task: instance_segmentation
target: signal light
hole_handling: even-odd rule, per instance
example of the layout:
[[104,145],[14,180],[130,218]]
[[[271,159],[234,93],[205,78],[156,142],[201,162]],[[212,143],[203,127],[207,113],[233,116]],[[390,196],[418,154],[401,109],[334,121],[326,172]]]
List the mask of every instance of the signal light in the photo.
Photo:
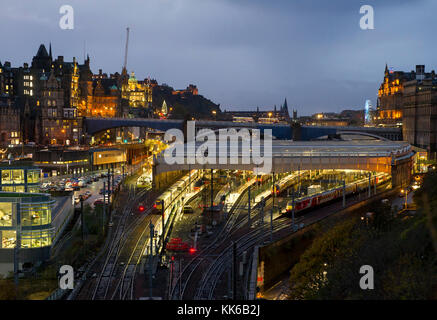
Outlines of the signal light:
[[192,246],[189,250],[189,253],[192,254],[196,253],[197,250],[193,247]]
[[139,205],[139,211],[142,212],[145,210],[145,207],[141,205],[140,207]]

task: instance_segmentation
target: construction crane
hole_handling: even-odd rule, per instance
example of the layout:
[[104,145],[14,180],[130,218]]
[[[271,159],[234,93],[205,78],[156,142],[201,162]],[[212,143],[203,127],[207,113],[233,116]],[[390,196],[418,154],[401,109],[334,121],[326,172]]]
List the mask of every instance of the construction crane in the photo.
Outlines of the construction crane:
[[127,71],[127,59],[128,51],[129,35],[129,30],[130,30],[128,26],[126,29],[127,30],[127,34],[125,50],[124,63],[123,69]]

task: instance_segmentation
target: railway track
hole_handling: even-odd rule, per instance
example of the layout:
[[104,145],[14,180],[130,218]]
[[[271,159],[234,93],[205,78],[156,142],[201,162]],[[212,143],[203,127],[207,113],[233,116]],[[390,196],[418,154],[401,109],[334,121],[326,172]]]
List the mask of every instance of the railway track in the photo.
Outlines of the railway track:
[[[232,239],[240,244],[240,254],[248,249],[270,237],[270,233],[264,227],[268,224],[266,219],[268,210],[264,212],[260,203],[253,205],[251,212],[251,224],[261,224],[261,213],[263,217],[264,228],[259,228],[252,230],[248,224],[247,214],[248,210],[246,206],[248,199],[246,190],[230,211],[230,215],[225,225],[216,237],[215,240],[197,254],[197,256],[190,260],[183,270],[181,275],[176,280],[176,284],[172,289],[169,295],[169,299],[211,299],[218,282],[228,264],[230,257],[228,253],[232,251],[232,247],[228,241]],[[290,226],[291,222],[286,217],[275,221],[273,232]],[[198,291],[192,292],[196,286],[189,286],[190,282],[200,283]],[[267,207],[272,203],[272,199],[270,198],[265,201],[264,205]],[[301,219],[296,219],[294,223],[299,223]]]
[[143,253],[147,247],[149,238],[145,236],[148,230],[147,226],[138,227],[143,229],[140,234],[130,255],[129,255],[127,263],[125,264],[120,278],[117,282],[116,287],[111,297],[112,300],[116,299],[123,300],[129,299],[132,300],[134,299],[134,286],[135,276],[142,257]]
[[[242,204],[247,203],[248,199],[245,192],[237,201],[230,210],[228,219],[214,240],[208,246],[204,248],[193,258],[186,264],[180,275],[176,278],[175,283],[176,283],[171,290],[169,296],[170,299],[186,298],[189,295],[187,291],[193,287],[187,286],[194,277],[199,277],[202,273],[202,263],[210,259],[210,258],[223,252],[226,248],[225,242],[229,239],[229,237],[237,232],[245,225],[247,224],[247,220],[243,217],[239,220],[240,217],[247,213],[247,208]],[[253,219],[256,220],[260,213],[259,206],[254,206],[252,215]],[[203,281],[199,279],[201,283]]]
[[135,279],[136,275],[141,259],[149,241],[147,234],[149,230],[148,225],[152,219],[151,212],[152,208],[129,222],[129,214],[138,201],[146,194],[147,190],[142,190],[135,196],[130,195],[127,201],[128,205],[124,209],[111,244],[91,295],[91,300],[119,300],[134,299]]
[[[196,300],[210,300],[214,299],[218,283],[226,271],[232,260],[232,245],[228,245],[210,264],[203,276],[198,289],[194,298]],[[247,252],[256,245],[270,240],[270,223],[266,222],[265,221],[261,229],[250,230],[234,241],[238,242],[237,252],[237,257],[240,257],[245,251]],[[287,218],[283,217],[273,221],[273,228],[272,232],[274,238],[283,231],[292,228],[292,221]],[[304,216],[295,217],[296,226],[303,222],[307,225],[317,222],[321,218],[311,215]],[[242,280],[242,287],[246,289],[249,280],[247,272],[245,276]]]
[[[185,266],[181,273],[176,279],[176,284],[170,292],[169,297],[171,299],[177,299],[177,294],[181,297],[183,297],[186,290],[188,284],[194,273],[205,259],[203,256],[209,251],[213,250],[219,246],[224,240],[223,235],[231,230],[235,224],[240,213],[233,213],[234,209],[235,208],[231,208],[229,212],[230,216],[226,223],[221,230],[217,236],[208,246],[203,249],[191,260]],[[241,203],[244,197],[242,196],[236,203]]]
[[[202,278],[201,285],[198,289],[194,299],[197,300],[206,300],[204,299],[212,300],[214,297],[214,293],[218,283],[223,274],[232,261],[232,253],[233,245],[231,244],[224,249],[212,262]],[[258,244],[262,243],[270,237],[270,233],[267,231],[266,222],[264,226],[261,230],[252,230],[235,240],[238,244],[237,251],[237,256],[242,255],[244,251],[246,251]],[[281,219],[274,222],[273,233],[275,233],[285,228],[290,228],[291,222],[287,219]]]
[[137,224],[145,218],[145,215],[138,216],[133,219],[129,220],[130,214],[135,204],[135,199],[141,198],[146,194],[147,190],[142,190],[135,195],[130,190],[127,199],[128,205],[124,207],[108,249],[101,268],[97,277],[95,285],[89,288],[85,295],[92,300],[103,300],[107,298],[114,280],[117,276],[117,267],[120,256],[123,249],[126,245],[129,239],[129,235]]

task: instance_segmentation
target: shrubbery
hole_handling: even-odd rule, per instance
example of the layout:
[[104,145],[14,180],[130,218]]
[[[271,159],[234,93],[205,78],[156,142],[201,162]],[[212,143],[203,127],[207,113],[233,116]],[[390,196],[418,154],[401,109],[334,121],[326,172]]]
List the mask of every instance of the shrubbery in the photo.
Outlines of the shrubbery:
[[[290,291],[289,298],[294,299],[428,299],[437,298],[437,267],[436,263],[437,251],[436,227],[437,223],[437,174],[430,174],[425,179],[423,187],[415,195],[415,200],[418,206],[416,216],[407,218],[395,217],[389,206],[381,204],[373,207],[374,214],[372,218],[362,220],[358,217],[353,217],[339,223],[329,230],[317,237],[312,244],[301,257],[299,262],[293,268],[290,275]],[[364,276],[358,272],[362,265],[371,265],[374,270],[374,290],[362,290],[359,285],[360,278]]]

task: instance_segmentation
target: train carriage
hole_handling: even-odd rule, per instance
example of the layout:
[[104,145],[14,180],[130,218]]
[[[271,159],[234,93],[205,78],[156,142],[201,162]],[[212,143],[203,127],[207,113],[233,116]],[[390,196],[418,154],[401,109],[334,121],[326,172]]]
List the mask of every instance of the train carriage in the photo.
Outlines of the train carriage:
[[[342,197],[343,195],[343,186],[328,190],[321,193],[313,195],[295,199],[294,203],[295,207],[295,213],[323,204]],[[369,181],[367,177],[358,181],[350,183],[345,186],[345,196],[356,193],[365,189],[369,187]],[[374,188],[375,182],[377,186],[384,183],[390,179],[388,175],[384,173],[380,173],[370,180],[370,186]],[[288,201],[286,207],[286,212],[291,212],[293,209],[293,201]]]

